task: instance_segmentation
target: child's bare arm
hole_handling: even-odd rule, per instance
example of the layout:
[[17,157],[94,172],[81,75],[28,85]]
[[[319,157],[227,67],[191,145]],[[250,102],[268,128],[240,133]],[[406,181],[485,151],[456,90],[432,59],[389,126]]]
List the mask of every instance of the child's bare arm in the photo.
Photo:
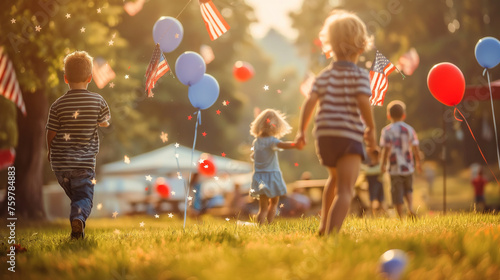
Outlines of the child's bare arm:
[[47,154],[48,160],[50,163],[50,160],[51,144],[57,133],[57,132],[47,129],[46,133],[46,137],[47,147],[48,152]]
[[98,126],[101,127],[109,127],[110,124],[109,123],[110,115],[106,115],[105,120],[102,122],[98,123]]
[[382,152],[382,156],[381,171],[382,173],[386,172],[387,161],[391,150],[391,147],[383,147]]
[[279,143],[276,146],[281,149],[290,149],[297,148],[297,146],[295,142],[289,141],[283,141]]
[[300,115],[299,127],[295,141],[298,149],[302,149],[302,148],[306,143],[305,135],[305,131],[310,121],[316,105],[319,99],[319,95],[315,92],[311,92],[310,94],[303,103]]
[[413,145],[412,148],[415,160],[415,166],[418,173],[422,173],[421,163],[420,152],[419,147],[417,145]]
[[356,97],[359,108],[363,119],[367,127],[365,131],[364,136],[367,147],[368,152],[374,150],[377,146],[375,138],[375,126],[372,109],[370,103],[368,95],[362,94],[358,94]]
[[109,125],[110,125],[108,121],[106,119],[106,121],[99,123],[99,127],[109,127]]

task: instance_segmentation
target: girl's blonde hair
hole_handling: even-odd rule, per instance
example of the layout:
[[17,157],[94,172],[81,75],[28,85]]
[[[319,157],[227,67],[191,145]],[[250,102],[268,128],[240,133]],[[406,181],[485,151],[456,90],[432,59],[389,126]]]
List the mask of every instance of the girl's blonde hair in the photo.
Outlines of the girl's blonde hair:
[[267,109],[262,111],[250,125],[250,134],[255,137],[268,136],[273,136],[279,139],[285,135],[291,132],[291,127],[286,121],[286,116],[278,110],[271,109]]
[[369,50],[372,46],[373,42],[373,38],[368,35],[367,29],[365,24],[356,14],[343,10],[333,10],[325,21],[325,22],[319,34],[319,37],[322,42],[324,52],[329,53],[333,51],[336,59],[340,59],[349,58],[364,51]]

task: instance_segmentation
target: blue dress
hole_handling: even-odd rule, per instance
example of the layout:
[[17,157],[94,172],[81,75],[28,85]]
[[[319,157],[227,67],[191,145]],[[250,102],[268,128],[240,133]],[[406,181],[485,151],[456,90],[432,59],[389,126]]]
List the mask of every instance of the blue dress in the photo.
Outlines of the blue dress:
[[261,195],[265,195],[270,198],[286,195],[286,187],[279,165],[277,153],[278,149],[276,145],[282,141],[274,137],[270,136],[271,137],[259,137],[255,139],[253,144],[254,152],[254,172],[252,180],[252,185],[250,191],[250,195],[255,198],[259,198]]

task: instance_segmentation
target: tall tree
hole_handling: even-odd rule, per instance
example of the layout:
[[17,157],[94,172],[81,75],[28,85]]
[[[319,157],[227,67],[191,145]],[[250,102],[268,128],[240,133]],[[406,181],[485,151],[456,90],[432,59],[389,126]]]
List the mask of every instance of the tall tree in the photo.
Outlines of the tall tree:
[[[113,32],[122,12],[121,1],[113,1],[121,5],[111,4],[106,1],[94,0],[82,2],[72,2],[64,0],[48,0],[36,1],[20,0],[13,3],[4,0],[0,5],[0,16],[5,22],[0,25],[0,32],[5,35],[0,39],[0,45],[4,46],[14,65],[26,105],[28,115],[17,114],[18,135],[8,136],[12,139],[18,138],[16,160],[14,165],[16,169],[16,215],[32,218],[41,218],[45,216],[42,196],[43,168],[46,161],[45,148],[45,125],[50,101],[63,94],[67,88],[62,81],[62,61],[65,55],[77,49],[83,49],[98,57],[103,56],[114,67],[113,58],[120,55],[119,50],[126,47],[126,42]],[[1,111],[2,118],[14,118],[12,111]],[[6,207],[2,207],[0,211],[5,211]],[[139,82],[131,80],[131,84]],[[93,84],[90,89],[96,89]]]

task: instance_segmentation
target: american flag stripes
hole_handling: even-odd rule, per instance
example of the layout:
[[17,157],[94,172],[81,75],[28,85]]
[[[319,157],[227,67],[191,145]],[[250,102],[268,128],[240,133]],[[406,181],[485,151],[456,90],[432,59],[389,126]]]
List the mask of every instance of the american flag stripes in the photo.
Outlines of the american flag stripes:
[[159,78],[168,72],[170,68],[160,49],[160,44],[156,44],[153,54],[147,69],[145,77],[146,77],[146,86],[145,90],[150,98],[153,96],[152,90],[155,84]]
[[98,62],[94,61],[93,70],[93,74],[92,72],[93,79],[97,87],[100,89],[104,88],[108,83],[116,77],[115,73],[111,68],[108,63],[104,63],[100,64]]
[[371,105],[382,106],[388,87],[388,82],[387,77],[390,73],[396,69],[394,65],[384,56],[377,50],[374,63],[370,72],[370,86],[372,93],[370,100]]
[[222,35],[230,29],[229,25],[227,23],[221,15],[216,7],[211,0],[199,0],[201,12],[204,21],[209,34],[212,41],[216,39]]
[[0,95],[1,95],[15,103],[18,108],[20,109],[24,116],[26,116],[26,109],[25,105],[16,75],[15,70],[12,63],[5,52],[3,47],[0,47]]

